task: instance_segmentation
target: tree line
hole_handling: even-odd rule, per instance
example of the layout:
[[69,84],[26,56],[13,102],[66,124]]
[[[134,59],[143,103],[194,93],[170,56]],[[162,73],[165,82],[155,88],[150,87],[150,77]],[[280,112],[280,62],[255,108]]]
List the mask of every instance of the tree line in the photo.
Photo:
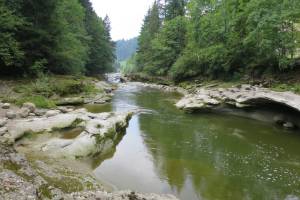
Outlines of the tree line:
[[128,59],[136,52],[137,46],[137,37],[132,38],[127,40],[124,40],[124,39],[116,41],[116,57],[118,62],[124,61]]
[[265,73],[277,73],[295,69],[297,61],[300,57],[300,4],[298,0],[175,0],[156,0],[145,17],[138,41],[138,49],[135,58],[136,71],[156,76],[167,76],[176,81],[200,76],[209,78],[232,79],[238,79],[246,75],[251,76],[258,76]]
[[0,74],[21,75],[26,74],[34,76],[42,72],[49,72],[57,74],[90,74],[101,73],[111,70],[114,60],[114,43],[111,38],[110,33],[110,22],[108,16],[104,19],[97,16],[89,0],[0,0]]

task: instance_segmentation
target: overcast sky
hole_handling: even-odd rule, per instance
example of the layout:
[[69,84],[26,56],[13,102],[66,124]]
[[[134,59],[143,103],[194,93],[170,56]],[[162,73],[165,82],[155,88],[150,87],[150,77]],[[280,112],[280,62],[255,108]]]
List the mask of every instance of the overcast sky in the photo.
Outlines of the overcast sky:
[[112,29],[112,32],[111,32],[113,40],[125,39],[129,39],[139,35],[140,30],[144,17],[154,0],[91,0],[92,3],[96,12],[99,16],[104,18],[106,14],[110,17]]

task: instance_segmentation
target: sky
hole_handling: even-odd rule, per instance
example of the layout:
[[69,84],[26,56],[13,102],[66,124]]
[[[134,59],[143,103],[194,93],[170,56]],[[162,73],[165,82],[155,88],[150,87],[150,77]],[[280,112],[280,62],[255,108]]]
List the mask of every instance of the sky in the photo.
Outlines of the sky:
[[93,5],[94,9],[99,16],[103,18],[107,15],[109,16],[111,23],[112,30],[111,31],[111,35],[113,40],[125,39],[129,39],[138,36],[143,22],[144,17],[154,0],[91,0]]

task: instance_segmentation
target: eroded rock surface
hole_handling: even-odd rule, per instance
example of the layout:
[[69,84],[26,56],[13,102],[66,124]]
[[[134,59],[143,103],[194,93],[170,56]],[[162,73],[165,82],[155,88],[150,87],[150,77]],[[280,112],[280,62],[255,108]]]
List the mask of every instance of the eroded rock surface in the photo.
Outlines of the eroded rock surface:
[[29,162],[25,156],[17,152],[16,151],[13,146],[0,142],[0,181],[1,185],[0,190],[0,200],[16,199],[21,200],[55,199],[78,200],[84,199],[97,200],[173,200],[177,199],[171,195],[140,194],[129,191],[109,192],[104,191],[104,189],[92,176],[75,171],[59,164],[54,160],[44,161],[38,160]]
[[256,87],[248,85],[243,85],[240,87],[235,87],[226,89],[220,88],[215,88],[211,89],[201,88],[197,89],[194,93],[188,94],[179,101],[176,106],[181,109],[190,111],[194,111],[209,107],[223,103],[234,105],[237,107],[245,107],[257,104],[264,102],[281,104],[296,110],[300,113],[300,96],[290,92],[277,92],[264,88]]
[[[300,113],[300,95],[295,94],[291,92],[277,92],[264,88],[247,85],[242,85],[238,87],[233,87],[225,89],[223,88],[209,88],[205,87],[199,88],[190,93],[185,95],[181,100],[177,102],[176,106],[181,109],[187,112],[206,111],[210,110],[217,109],[225,105],[232,106],[238,108],[249,108],[253,107],[262,108],[273,104],[282,106],[292,110],[294,112]],[[273,122],[282,126],[288,129],[293,129],[300,124],[300,121],[297,119],[292,119],[297,125],[294,124],[283,116],[280,115],[280,114],[273,117]],[[280,110],[277,111],[280,113]]]
[[22,137],[28,133],[39,133],[52,131],[69,127],[79,126],[83,127],[82,133],[74,139],[65,139],[55,138],[42,144],[39,144],[36,148],[43,151],[47,151],[54,154],[69,157],[83,157],[93,155],[102,152],[104,152],[112,146],[116,137],[124,132],[132,115],[130,112],[122,113],[104,113],[96,114],[88,113],[85,109],[81,109],[65,114],[60,113],[49,117],[46,113],[46,117],[27,119],[10,120],[7,125],[9,137],[10,140],[14,141]]

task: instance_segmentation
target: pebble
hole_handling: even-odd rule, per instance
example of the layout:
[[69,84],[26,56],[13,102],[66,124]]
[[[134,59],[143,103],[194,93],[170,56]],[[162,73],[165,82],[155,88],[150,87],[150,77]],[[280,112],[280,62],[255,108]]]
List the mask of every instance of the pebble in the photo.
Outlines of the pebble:
[[4,103],[2,106],[3,109],[9,109],[11,105],[8,103]]
[[283,124],[284,128],[289,129],[294,129],[295,127],[295,125],[294,124],[290,122],[287,122]]
[[47,116],[45,117],[51,117],[57,115],[61,113],[61,111],[57,110],[51,110],[47,111],[45,115]]
[[26,108],[29,109],[30,112],[33,113],[35,112],[36,108],[35,104],[28,102],[24,103],[22,106],[22,108]]
[[60,112],[61,111],[63,113],[68,113],[69,111],[70,110],[66,107],[60,107],[58,108]]
[[26,107],[24,107],[20,110],[19,115],[23,118],[24,118],[28,117],[30,113],[30,109]]
[[3,118],[1,119],[0,120],[0,127],[2,127],[6,125],[8,120],[7,118]]
[[47,111],[42,109],[38,109],[40,110],[35,110],[35,112],[34,112],[36,116],[41,116],[45,115]]
[[9,119],[15,119],[17,116],[15,112],[13,111],[9,111],[6,113],[6,117]]
[[0,136],[2,136],[8,132],[8,128],[7,127],[3,127],[1,128],[0,129]]

